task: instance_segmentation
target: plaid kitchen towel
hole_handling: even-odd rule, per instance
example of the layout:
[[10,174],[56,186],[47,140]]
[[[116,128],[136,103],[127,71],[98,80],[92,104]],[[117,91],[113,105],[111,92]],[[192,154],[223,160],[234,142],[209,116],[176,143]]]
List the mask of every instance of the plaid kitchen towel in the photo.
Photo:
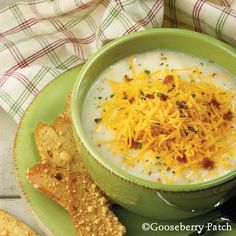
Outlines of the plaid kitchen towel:
[[169,27],[190,29],[201,33],[205,33],[228,43],[236,47],[236,0],[177,0],[165,0],[165,15],[163,25],[165,27]]
[[236,46],[236,0],[118,0],[32,0],[19,2],[0,11],[0,105],[18,122],[31,101],[44,86],[58,75],[68,69],[85,61],[100,47],[106,42],[134,31],[157,27],[171,27],[186,28],[211,35]]
[[161,26],[163,17],[163,4],[162,0],[135,1],[133,0],[99,0],[56,0],[52,1],[44,0],[36,0],[27,2],[23,1],[9,7],[0,11],[0,101],[0,105],[18,122],[31,101],[44,86],[58,75],[70,68],[83,62],[105,42],[137,30],[153,27],[157,27]]

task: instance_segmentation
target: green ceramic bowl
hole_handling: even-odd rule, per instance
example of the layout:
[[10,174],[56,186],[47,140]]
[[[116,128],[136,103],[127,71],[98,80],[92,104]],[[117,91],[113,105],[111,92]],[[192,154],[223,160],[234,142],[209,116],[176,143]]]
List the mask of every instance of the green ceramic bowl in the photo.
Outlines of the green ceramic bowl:
[[152,29],[134,33],[111,42],[96,53],[83,67],[73,88],[71,108],[75,136],[77,145],[85,165],[94,180],[113,201],[134,212],[149,217],[163,219],[178,219],[191,217],[205,213],[220,205],[223,201],[231,196],[236,185],[236,171],[233,171],[226,175],[204,183],[184,185],[173,185],[156,183],[133,176],[114,165],[95,149],[93,145],[88,138],[82,124],[83,105],[87,92],[103,70],[117,61],[133,54],[156,49],[161,48],[190,53],[202,57],[212,60],[236,76],[236,50],[219,41],[207,36],[197,33],[185,30],[169,29]]

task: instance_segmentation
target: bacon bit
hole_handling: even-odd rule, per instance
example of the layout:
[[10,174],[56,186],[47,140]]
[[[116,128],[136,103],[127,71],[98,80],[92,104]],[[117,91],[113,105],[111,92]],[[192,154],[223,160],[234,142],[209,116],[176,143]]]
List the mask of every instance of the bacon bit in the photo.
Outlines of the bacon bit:
[[132,139],[131,144],[131,148],[136,149],[141,149],[142,147],[142,143],[135,141]]
[[125,92],[123,92],[123,99],[127,99],[128,97],[127,93]]
[[178,106],[178,108],[183,109],[187,109],[187,103],[184,101],[176,101],[176,106]]
[[129,101],[132,105],[135,101],[135,98],[133,97],[132,96],[129,100]]
[[164,131],[162,127],[158,126],[151,126],[151,136],[154,137],[158,136],[160,134],[164,132],[162,131]]
[[164,78],[163,83],[165,84],[169,84],[173,82],[174,80],[174,76],[172,75],[168,75]]
[[139,140],[143,138],[145,133],[144,131],[140,131],[138,137]]
[[153,152],[157,152],[158,150],[158,146],[156,144],[152,144],[150,147]]
[[155,95],[153,94],[146,94],[145,97],[150,99],[154,99],[155,97]]
[[157,95],[160,99],[162,101],[166,101],[168,98],[168,96],[162,93],[157,93]]
[[[171,149],[171,145],[174,141],[175,142],[176,139],[175,138],[171,138],[173,139],[166,140],[166,144],[169,151]],[[167,135],[171,133],[172,133],[172,131],[168,131],[164,133],[167,134]]]
[[[206,136],[206,133],[203,131],[202,132],[201,130],[200,135],[204,137]],[[204,140],[201,141],[204,142]]]
[[126,73],[124,76],[125,77],[123,77],[126,82],[129,82],[133,80],[134,79],[130,78]]
[[185,118],[187,116],[182,112],[184,111],[180,110],[180,116],[181,118]]
[[185,154],[184,153],[183,157],[178,156],[177,159],[180,163],[187,163],[187,159]]
[[218,110],[220,107],[220,103],[214,98],[213,99],[212,97],[211,102]]
[[204,158],[202,162],[202,166],[204,169],[208,169],[209,170],[214,168],[214,163],[215,165],[214,161],[208,158]]
[[229,121],[233,119],[233,113],[229,110],[228,112],[223,115],[223,119],[227,121]]

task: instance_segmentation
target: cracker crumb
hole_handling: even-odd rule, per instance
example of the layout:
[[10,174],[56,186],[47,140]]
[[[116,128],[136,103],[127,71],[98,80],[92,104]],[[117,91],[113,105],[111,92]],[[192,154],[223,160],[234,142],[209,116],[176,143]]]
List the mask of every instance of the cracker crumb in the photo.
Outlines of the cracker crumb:
[[39,189],[39,185],[37,184],[33,184],[33,186],[35,189]]
[[93,211],[93,207],[92,206],[88,206],[87,211],[88,209],[89,214],[90,213]]

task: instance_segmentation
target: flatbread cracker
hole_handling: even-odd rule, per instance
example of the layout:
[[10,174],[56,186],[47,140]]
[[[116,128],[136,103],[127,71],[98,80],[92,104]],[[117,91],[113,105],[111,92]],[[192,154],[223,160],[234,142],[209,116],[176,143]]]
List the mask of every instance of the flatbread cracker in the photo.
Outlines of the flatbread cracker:
[[110,209],[110,204],[108,200],[102,192],[94,183],[90,176],[87,174],[82,174],[78,172],[75,172],[70,175],[69,182],[69,186],[71,197],[71,206],[70,213],[72,216],[73,222],[78,232],[78,236],[95,236],[100,235],[109,236],[113,235],[120,236],[124,235],[126,231],[125,227],[120,223],[118,219]]
[[69,187],[68,183],[69,179],[69,170],[67,169],[60,168],[47,164],[43,164],[39,163],[28,170],[27,176],[30,182],[33,184],[34,188],[35,188],[45,193],[51,198],[67,210],[71,209],[70,208],[70,203],[68,202],[69,196],[70,198],[69,191]]
[[124,226],[120,223],[118,219],[110,209],[111,203],[109,199],[105,196],[93,181],[86,170],[78,153],[73,136],[72,124],[70,116],[70,98],[68,96],[64,113],[56,118],[54,125],[49,125],[45,123],[39,123],[35,132],[35,137],[36,143],[41,159],[41,163],[39,163],[29,169],[27,174],[28,178],[35,188],[45,193],[68,211],[72,218],[72,221],[76,228],[77,234],[81,236],[91,235],[102,236],[109,236],[113,235],[120,236],[124,235],[126,230]]
[[25,224],[18,219],[6,212],[2,210],[0,210],[0,236],[37,236],[37,234],[30,228]]

